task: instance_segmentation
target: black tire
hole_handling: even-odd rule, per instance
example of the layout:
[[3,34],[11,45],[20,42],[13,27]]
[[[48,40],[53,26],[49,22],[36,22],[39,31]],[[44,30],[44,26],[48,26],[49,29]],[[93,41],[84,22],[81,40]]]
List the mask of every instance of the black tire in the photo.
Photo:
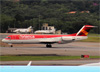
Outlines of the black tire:
[[48,44],[45,46],[48,47]]
[[51,44],[47,45],[49,44],[46,45],[47,48],[51,48],[53,46]]
[[52,46],[53,45],[49,45],[50,49]]
[[13,45],[12,45],[9,47],[13,47]]

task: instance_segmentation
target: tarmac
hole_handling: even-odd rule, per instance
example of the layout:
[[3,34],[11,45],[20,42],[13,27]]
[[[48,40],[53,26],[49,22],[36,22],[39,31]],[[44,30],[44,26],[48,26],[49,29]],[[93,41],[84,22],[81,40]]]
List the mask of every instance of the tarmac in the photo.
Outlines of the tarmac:
[[51,48],[46,48],[44,44],[16,44],[12,45],[15,47],[0,47],[0,55],[39,55],[46,54],[44,55],[48,54],[46,55],[51,54],[59,55],[70,56],[78,56],[85,55],[96,56],[100,56],[100,52],[99,54],[100,50],[100,46],[99,48],[100,43],[96,43],[86,42],[71,42],[73,43],[63,44],[53,44],[53,47]]
[[[32,64],[30,65],[38,66],[36,65],[41,66],[39,65],[46,66],[52,65],[55,66],[77,66],[86,64],[95,63],[99,63],[100,61],[99,59],[82,59],[80,60],[55,60],[51,61],[53,60],[49,61],[51,60],[47,61],[32,61]],[[1,63],[0,61],[0,65],[26,65],[30,62],[28,61],[2,61]]]

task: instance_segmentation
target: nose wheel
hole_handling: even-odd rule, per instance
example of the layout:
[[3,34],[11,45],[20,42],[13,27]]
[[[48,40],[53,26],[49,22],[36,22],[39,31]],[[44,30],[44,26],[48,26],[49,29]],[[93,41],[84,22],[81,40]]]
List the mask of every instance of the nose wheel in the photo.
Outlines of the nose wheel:
[[46,46],[47,48],[51,48],[53,46],[51,44],[47,44]]
[[8,43],[9,46],[10,44],[10,47],[13,47],[12,43]]

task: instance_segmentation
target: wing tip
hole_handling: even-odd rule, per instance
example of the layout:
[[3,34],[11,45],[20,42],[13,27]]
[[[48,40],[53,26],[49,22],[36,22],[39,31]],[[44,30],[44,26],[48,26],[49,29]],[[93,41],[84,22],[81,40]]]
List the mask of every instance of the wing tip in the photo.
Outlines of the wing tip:
[[27,66],[31,66],[32,62],[31,60],[27,65]]

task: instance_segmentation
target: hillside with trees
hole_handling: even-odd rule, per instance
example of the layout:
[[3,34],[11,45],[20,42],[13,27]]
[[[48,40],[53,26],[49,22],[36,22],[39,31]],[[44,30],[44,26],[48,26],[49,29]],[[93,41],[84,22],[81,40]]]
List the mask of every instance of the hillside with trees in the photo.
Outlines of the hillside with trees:
[[63,31],[61,32],[73,33],[77,32],[83,25],[92,25],[97,26],[99,27],[94,29],[90,32],[93,33],[100,33],[100,28],[99,30],[100,22],[99,11],[100,1],[98,0],[79,0],[81,1],[77,0],[1,0],[0,3],[1,7],[0,14],[0,20],[1,32],[7,32],[5,31],[9,28],[7,27],[16,28],[26,28],[30,26],[33,26],[35,30],[36,30],[40,29],[40,25],[41,27],[43,23],[48,23],[50,25],[54,25],[57,30],[61,29]]

